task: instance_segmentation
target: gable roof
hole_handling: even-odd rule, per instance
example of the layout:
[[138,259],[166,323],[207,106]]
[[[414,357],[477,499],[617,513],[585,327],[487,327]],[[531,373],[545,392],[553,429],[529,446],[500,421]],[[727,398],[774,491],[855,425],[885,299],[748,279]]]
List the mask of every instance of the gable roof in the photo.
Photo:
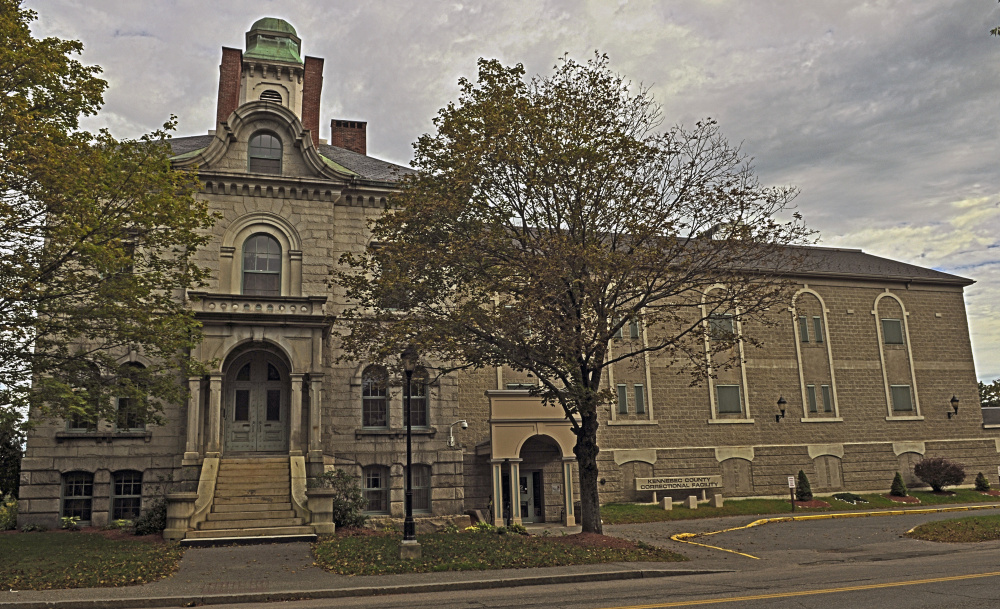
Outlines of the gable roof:
[[976,281],[936,270],[865,253],[859,249],[832,248],[812,246],[793,246],[802,257],[800,266],[792,272],[798,274],[836,278],[856,278],[950,284],[964,286],[970,285]]

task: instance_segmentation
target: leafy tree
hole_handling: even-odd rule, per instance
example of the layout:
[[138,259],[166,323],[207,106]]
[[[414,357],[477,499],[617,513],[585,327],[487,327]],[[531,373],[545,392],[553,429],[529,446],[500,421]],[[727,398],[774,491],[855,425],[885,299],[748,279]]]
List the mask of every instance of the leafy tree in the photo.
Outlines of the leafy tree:
[[903,497],[907,496],[907,489],[900,472],[897,471],[891,484],[890,495],[894,496]]
[[23,454],[24,435],[22,430],[20,413],[16,411],[8,411],[0,410],[0,498],[9,495],[16,499],[18,497],[20,481],[20,467]]
[[[83,65],[70,56],[83,50],[79,41],[32,38],[29,25],[37,16],[14,0],[0,0],[0,155],[0,345],[0,409],[24,405],[28,400],[46,414],[92,419],[113,417],[116,395],[130,398],[147,420],[158,420],[159,400],[179,401],[185,388],[175,380],[184,352],[199,340],[198,325],[180,297],[184,288],[200,284],[206,272],[189,262],[194,250],[206,241],[203,231],[213,222],[205,204],[194,199],[196,177],[170,168],[168,139],[173,123],[138,140],[117,140],[104,130],[96,134],[78,130],[78,118],[98,112],[106,83],[97,77],[100,67]],[[156,363],[143,369],[118,364],[131,352],[141,353]]]
[[964,468],[960,465],[939,457],[939,458],[924,458],[914,466],[914,474],[924,482],[931,486],[934,492],[941,492],[945,486],[961,484],[965,478]]
[[[766,309],[788,301],[780,275],[796,263],[787,246],[809,234],[796,213],[778,221],[795,195],[794,189],[761,187],[741,150],[728,145],[712,120],[661,131],[660,110],[647,91],[611,71],[606,56],[597,55],[585,64],[564,57],[552,75],[526,79],[523,66],[506,67],[496,60],[479,60],[478,81],[460,79],[461,97],[441,110],[435,119],[436,133],[423,135],[415,145],[415,175],[407,178],[387,211],[372,223],[372,244],[363,254],[343,256],[342,270],[333,276],[357,305],[344,312],[340,339],[350,358],[390,362],[409,344],[444,371],[505,365],[538,378],[537,396],[562,407],[575,432],[583,531],[601,532],[598,496],[597,435],[601,411],[615,398],[607,388],[606,373],[610,365],[633,363],[650,353],[706,379],[706,345],[719,368],[732,360],[738,339],[757,344],[753,337],[736,335],[739,324],[709,324],[718,315],[743,323],[767,320]],[[628,325],[642,323],[645,340],[614,340]]]
[[813,495],[808,477],[803,470],[799,470],[797,478],[797,485],[795,491],[796,499],[799,501],[809,501],[813,499]]
[[1000,377],[987,384],[980,381],[978,384],[980,401],[982,407],[1000,407]]

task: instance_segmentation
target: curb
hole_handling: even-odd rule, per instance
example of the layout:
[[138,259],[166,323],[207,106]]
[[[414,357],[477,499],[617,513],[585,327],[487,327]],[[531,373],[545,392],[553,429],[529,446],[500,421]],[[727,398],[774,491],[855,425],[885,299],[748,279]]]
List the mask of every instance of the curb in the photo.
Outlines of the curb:
[[508,588],[528,586],[640,579],[688,575],[697,575],[732,572],[728,570],[696,569],[690,570],[643,569],[633,570],[609,571],[511,578],[387,586],[349,588],[210,595],[190,595],[78,600],[0,602],[0,609],[123,609],[191,606],[342,598]]

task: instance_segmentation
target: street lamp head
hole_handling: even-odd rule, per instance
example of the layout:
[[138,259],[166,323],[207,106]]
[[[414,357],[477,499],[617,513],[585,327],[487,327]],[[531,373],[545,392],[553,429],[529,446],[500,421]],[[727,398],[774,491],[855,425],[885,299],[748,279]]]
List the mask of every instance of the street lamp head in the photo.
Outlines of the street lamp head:
[[416,369],[418,358],[417,352],[413,345],[408,345],[401,355],[401,361],[404,371],[408,373],[412,373]]

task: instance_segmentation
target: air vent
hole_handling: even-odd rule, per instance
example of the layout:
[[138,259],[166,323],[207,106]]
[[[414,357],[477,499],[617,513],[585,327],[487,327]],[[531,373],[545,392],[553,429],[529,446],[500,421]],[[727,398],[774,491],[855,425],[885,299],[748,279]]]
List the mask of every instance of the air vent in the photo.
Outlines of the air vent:
[[280,93],[274,90],[266,90],[261,93],[259,100],[264,101],[282,104],[282,98]]

